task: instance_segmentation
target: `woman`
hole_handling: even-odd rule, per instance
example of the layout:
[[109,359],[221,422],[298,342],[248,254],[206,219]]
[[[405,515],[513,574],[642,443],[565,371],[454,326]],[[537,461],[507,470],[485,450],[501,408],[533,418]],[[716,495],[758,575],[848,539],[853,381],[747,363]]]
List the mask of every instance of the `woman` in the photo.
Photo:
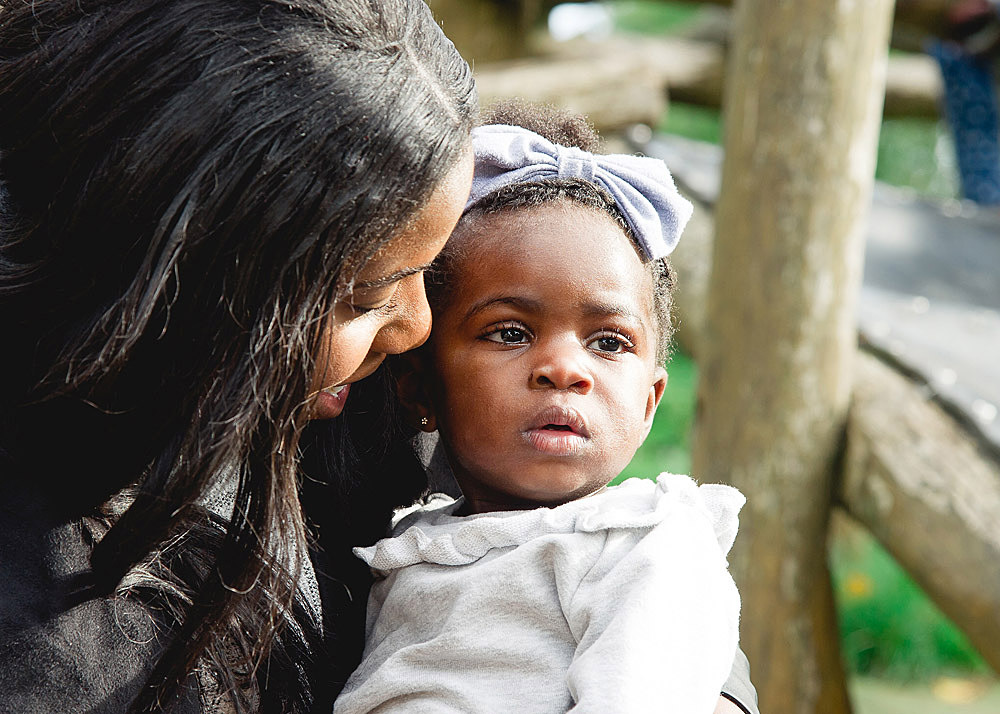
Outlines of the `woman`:
[[[316,608],[294,593],[308,544],[297,488],[304,428],[311,418],[336,416],[351,384],[372,372],[384,356],[417,346],[430,330],[421,272],[440,250],[460,214],[472,178],[467,143],[476,101],[469,68],[417,0],[45,0],[1,0],[0,16],[0,328],[5,336],[0,368],[0,640],[0,711],[211,710],[213,691],[238,710],[306,711],[314,704],[316,682],[331,676],[305,667],[324,653]],[[342,436],[326,428],[309,437],[312,452],[336,452]],[[347,492],[350,473],[344,472],[309,474]],[[204,505],[219,492],[230,496],[219,515]]]

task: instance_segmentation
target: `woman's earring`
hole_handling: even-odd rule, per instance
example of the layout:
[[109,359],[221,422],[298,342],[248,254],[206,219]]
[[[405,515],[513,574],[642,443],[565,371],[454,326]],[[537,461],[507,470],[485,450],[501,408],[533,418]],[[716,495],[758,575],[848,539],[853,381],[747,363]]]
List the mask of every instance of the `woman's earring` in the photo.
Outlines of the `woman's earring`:
[[429,423],[429,419],[426,417],[421,417],[420,420],[420,425],[423,427],[427,427]]

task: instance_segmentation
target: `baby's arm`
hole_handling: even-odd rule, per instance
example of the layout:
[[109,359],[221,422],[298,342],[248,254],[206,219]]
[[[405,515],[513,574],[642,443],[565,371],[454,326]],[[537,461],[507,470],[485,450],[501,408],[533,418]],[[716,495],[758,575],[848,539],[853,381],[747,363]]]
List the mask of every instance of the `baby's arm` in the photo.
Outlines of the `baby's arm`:
[[744,714],[742,709],[729,699],[724,696],[720,696],[714,714]]
[[575,703],[572,714],[650,711],[674,711],[692,714],[710,714],[722,705],[719,693],[731,670],[737,645],[739,598],[710,521],[692,507],[680,505],[653,529],[612,529],[606,532],[605,548],[567,604],[567,619],[579,644],[566,680]]
[[750,677],[750,665],[748,659],[741,649],[737,649],[736,656],[729,676],[722,690],[724,698],[729,699],[735,708],[723,709],[722,712],[731,712],[735,714],[761,714],[758,705],[757,694]]

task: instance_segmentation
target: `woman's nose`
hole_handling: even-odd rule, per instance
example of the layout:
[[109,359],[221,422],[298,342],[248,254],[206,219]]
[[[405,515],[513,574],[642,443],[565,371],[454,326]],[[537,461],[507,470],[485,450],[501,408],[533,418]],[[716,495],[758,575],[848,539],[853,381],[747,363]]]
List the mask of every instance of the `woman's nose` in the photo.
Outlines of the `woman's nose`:
[[552,388],[562,390],[572,390],[579,393],[588,393],[593,387],[593,375],[586,365],[584,350],[575,340],[567,340],[557,344],[548,346],[536,352],[538,360],[532,370],[529,387],[534,388]]
[[396,309],[392,320],[381,329],[372,349],[383,354],[399,354],[415,348],[424,343],[430,335],[431,325],[431,311],[427,300],[422,274],[412,276],[411,284],[406,286],[405,293],[397,296]]

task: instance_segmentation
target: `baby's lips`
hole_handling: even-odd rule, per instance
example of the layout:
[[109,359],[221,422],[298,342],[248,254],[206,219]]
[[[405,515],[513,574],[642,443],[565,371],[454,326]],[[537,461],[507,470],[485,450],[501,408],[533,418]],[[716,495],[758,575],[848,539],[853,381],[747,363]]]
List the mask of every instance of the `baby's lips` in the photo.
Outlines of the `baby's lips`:
[[571,407],[560,405],[554,405],[541,411],[533,420],[529,430],[540,430],[550,426],[567,426],[573,433],[586,438],[590,437],[589,429],[583,416],[576,410]]

